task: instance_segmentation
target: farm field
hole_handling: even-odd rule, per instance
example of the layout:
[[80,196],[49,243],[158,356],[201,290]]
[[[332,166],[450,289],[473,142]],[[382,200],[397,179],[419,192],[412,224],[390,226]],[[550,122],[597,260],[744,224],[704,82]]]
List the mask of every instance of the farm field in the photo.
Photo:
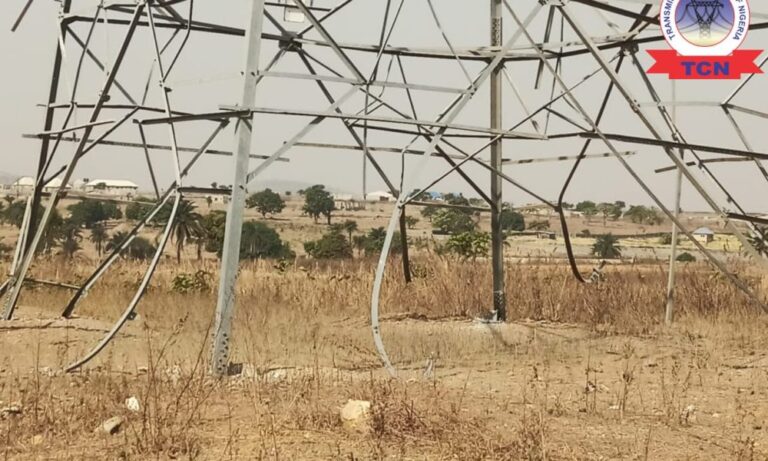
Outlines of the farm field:
[[[712,459],[757,460],[768,457],[768,360],[765,315],[705,264],[686,264],[680,274],[677,322],[670,328],[662,327],[665,274],[661,264],[609,267],[600,286],[580,286],[561,264],[508,264],[509,324],[489,325],[472,321],[490,305],[490,274],[486,262],[463,262],[423,255],[415,257],[416,279],[407,286],[395,259],[382,294],[384,340],[400,378],[391,380],[383,370],[372,346],[368,315],[374,261],[367,259],[323,263],[301,260],[287,266],[262,261],[242,266],[234,335],[233,376],[219,382],[207,376],[208,341],[215,302],[216,265],[213,260],[163,264],[138,309],[138,315],[100,356],[76,373],[62,374],[59,370],[95,344],[116,319],[135,288],[143,263],[123,261],[83,300],[72,320],[56,320],[69,292],[49,286],[25,289],[15,320],[0,325],[0,367],[1,449],[4,459],[548,459]],[[95,262],[67,263],[53,257],[36,263],[34,276],[77,283]],[[366,418],[343,424],[338,411],[349,399],[371,402]],[[766,294],[768,288],[758,272],[743,266],[749,284]],[[113,436],[94,429],[114,416],[123,423]],[[183,273],[201,280],[191,289],[179,289],[173,280]],[[139,410],[128,410],[126,399],[136,399]]]

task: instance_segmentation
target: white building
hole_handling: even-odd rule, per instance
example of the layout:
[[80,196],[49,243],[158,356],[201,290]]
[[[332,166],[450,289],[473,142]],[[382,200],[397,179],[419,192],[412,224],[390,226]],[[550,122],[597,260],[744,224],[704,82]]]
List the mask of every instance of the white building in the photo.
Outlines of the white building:
[[694,237],[700,242],[706,244],[713,242],[715,238],[715,233],[709,227],[703,227],[698,229],[693,232]]
[[384,191],[374,191],[376,192],[371,192],[366,195],[365,200],[371,202],[391,202],[395,201],[395,197],[391,193]]
[[10,192],[18,196],[19,195],[24,195],[32,193],[34,189],[34,178],[30,177],[20,177],[14,182],[10,185]]
[[86,193],[106,195],[120,197],[131,198],[135,197],[138,190],[138,185],[130,181],[126,180],[102,179],[96,179],[90,181],[85,185],[84,189]]
[[[30,194],[33,192],[35,184],[35,179],[28,176],[17,178],[14,183],[10,185],[10,193],[17,195],[25,195]],[[43,188],[43,192],[50,193],[58,189],[62,185],[62,180],[58,178],[54,178],[47,183]],[[69,190],[71,186],[67,185],[64,189]]]

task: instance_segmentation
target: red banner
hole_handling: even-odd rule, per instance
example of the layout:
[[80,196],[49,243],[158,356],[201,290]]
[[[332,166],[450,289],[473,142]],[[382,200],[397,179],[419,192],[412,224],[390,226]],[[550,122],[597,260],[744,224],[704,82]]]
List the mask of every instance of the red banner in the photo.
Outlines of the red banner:
[[656,61],[652,67],[646,72],[650,74],[668,74],[670,79],[677,80],[691,79],[704,80],[729,79],[740,79],[743,74],[762,74],[763,72],[754,62],[762,52],[762,50],[735,50],[731,56],[681,56],[674,50],[648,50],[648,52]]

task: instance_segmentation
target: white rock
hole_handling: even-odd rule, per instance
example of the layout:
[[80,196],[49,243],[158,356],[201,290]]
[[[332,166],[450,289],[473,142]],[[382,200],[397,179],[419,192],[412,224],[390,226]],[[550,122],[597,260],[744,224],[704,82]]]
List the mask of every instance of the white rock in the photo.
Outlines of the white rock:
[[349,429],[360,429],[364,427],[368,421],[370,416],[371,402],[367,401],[353,400],[348,400],[346,404],[340,409],[340,417],[343,425]]
[[287,370],[283,369],[277,369],[269,371],[266,375],[266,381],[270,383],[276,383],[281,382],[286,380],[288,376]]
[[118,432],[125,421],[124,417],[118,416],[110,418],[97,427],[94,432],[108,434],[112,435]]
[[696,419],[696,415],[697,407],[691,404],[687,406],[681,411],[680,419],[683,424],[693,423]]
[[17,415],[22,413],[22,409],[20,405],[16,404],[14,404],[0,409],[0,416]]
[[134,412],[139,412],[140,410],[140,403],[138,399],[133,396],[126,399],[125,404],[126,408],[131,411]]

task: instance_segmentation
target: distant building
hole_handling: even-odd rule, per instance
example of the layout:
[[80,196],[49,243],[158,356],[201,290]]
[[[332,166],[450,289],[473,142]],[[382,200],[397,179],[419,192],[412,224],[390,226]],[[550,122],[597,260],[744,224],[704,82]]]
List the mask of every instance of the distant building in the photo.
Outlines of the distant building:
[[17,195],[24,195],[31,194],[34,189],[35,182],[33,177],[20,177],[10,185],[10,190],[13,194]]
[[552,214],[552,210],[550,206],[546,204],[530,204],[517,208],[517,211],[524,215],[537,216],[549,216]]
[[[19,178],[9,186],[11,194],[20,195],[29,195],[34,191],[35,183],[35,179],[31,177],[26,176]],[[56,191],[62,185],[62,180],[58,178],[52,178],[43,188],[43,192],[50,193]],[[68,184],[64,189],[65,191],[71,189]]]
[[391,193],[384,191],[377,191],[369,193],[365,196],[366,201],[373,202],[390,202],[395,201],[395,197]]
[[693,232],[694,237],[700,242],[706,244],[713,242],[715,238],[715,233],[710,228],[706,227],[701,227]]
[[341,194],[337,193],[333,195],[335,209],[340,210],[345,210],[354,211],[361,210],[365,208],[363,203],[358,200],[351,194]]
[[556,240],[557,236],[555,232],[553,231],[537,231],[537,238],[539,239],[552,240]]
[[95,179],[97,180],[92,180],[85,184],[84,189],[86,193],[106,195],[118,197],[131,198],[135,197],[138,190],[138,185],[130,181],[126,180],[102,179]]

